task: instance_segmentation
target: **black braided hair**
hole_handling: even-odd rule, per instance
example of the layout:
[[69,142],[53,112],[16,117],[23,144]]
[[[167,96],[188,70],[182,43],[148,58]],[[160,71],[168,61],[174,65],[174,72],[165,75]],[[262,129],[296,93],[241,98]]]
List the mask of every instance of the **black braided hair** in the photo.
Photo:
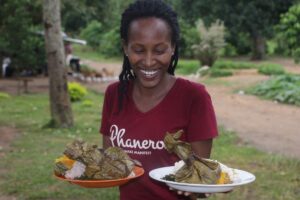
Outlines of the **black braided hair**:
[[[166,4],[161,0],[138,0],[131,4],[130,4],[128,8],[123,12],[121,21],[120,32],[121,39],[126,43],[128,42],[128,34],[130,25],[132,21],[143,18],[152,17],[156,17],[165,21],[170,26],[171,32],[171,39],[172,45],[175,45],[175,50],[170,63],[168,70],[168,74],[174,75],[174,72],[177,65],[178,59],[178,46],[180,34],[180,30],[179,27],[176,13],[170,6]],[[124,96],[127,92],[128,86],[128,81],[136,78],[131,69],[130,63],[128,58],[124,53],[122,71],[119,76],[119,80],[120,82],[118,90],[119,94],[118,93],[119,109],[120,111],[122,108],[122,103]]]

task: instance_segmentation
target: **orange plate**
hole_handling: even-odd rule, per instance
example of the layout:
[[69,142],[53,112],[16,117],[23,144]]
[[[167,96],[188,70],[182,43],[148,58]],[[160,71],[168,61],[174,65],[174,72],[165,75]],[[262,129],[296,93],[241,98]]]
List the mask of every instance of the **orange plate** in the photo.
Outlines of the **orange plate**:
[[107,180],[78,180],[68,179],[62,176],[61,176],[54,174],[55,177],[60,180],[67,181],[70,183],[80,185],[78,186],[89,188],[101,188],[110,187],[119,186],[126,183],[131,180],[136,178],[139,177],[144,174],[144,169],[140,167],[135,166],[133,170],[136,176],[119,179]]

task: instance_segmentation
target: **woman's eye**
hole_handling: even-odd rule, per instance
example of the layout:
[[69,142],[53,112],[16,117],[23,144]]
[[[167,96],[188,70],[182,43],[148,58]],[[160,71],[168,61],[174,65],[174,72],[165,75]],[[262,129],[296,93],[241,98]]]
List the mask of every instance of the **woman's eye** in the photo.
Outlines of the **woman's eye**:
[[156,52],[154,53],[158,54],[162,54],[166,51],[158,49],[154,51]]
[[143,50],[141,49],[135,49],[134,52],[137,53],[143,53]]

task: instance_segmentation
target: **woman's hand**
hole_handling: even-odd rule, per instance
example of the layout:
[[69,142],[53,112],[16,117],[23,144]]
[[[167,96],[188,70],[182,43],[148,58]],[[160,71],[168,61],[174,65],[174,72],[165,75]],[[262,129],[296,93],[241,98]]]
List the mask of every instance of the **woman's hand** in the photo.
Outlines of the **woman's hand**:
[[[197,200],[197,198],[207,198],[212,194],[206,193],[194,193],[183,191],[178,190],[176,191],[178,195],[190,196],[188,197],[192,200]],[[171,190],[175,190],[174,189],[170,187],[169,189]]]

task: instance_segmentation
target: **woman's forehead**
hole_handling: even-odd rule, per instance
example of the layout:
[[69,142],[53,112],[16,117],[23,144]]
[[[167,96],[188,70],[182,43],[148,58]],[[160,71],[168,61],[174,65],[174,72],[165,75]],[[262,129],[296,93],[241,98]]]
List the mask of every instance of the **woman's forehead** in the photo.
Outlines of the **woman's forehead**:
[[132,21],[129,27],[128,36],[129,41],[134,40],[144,40],[151,39],[162,40],[166,40],[171,41],[171,30],[168,24],[162,19],[154,17],[150,17],[146,18],[142,18]]

